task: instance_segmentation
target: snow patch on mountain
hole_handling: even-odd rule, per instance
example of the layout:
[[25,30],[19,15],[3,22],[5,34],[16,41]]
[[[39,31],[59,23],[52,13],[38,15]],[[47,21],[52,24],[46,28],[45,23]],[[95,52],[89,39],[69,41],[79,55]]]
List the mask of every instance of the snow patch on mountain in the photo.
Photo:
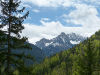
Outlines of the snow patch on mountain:
[[55,48],[56,46],[60,46],[62,45],[58,43],[54,43],[52,44]]
[[48,46],[52,44],[53,42],[49,43],[45,43],[45,46]]
[[44,53],[48,56],[49,56],[62,51],[65,50],[66,50],[73,47],[77,44],[78,44],[86,39],[87,38],[85,38],[82,36],[74,33],[66,34],[63,32],[61,34],[54,38],[49,40],[50,39],[46,39],[44,38],[37,42],[36,43],[35,45],[40,48],[43,49],[41,50],[45,52]]
[[71,41],[73,40],[69,41],[73,44],[79,44],[81,42],[79,41]]

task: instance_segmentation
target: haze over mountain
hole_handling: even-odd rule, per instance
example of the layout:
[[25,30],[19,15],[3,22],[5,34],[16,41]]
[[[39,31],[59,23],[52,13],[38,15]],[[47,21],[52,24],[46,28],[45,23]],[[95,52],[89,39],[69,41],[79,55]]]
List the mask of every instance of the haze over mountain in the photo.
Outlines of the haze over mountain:
[[37,41],[35,45],[41,49],[42,49],[43,53],[47,56],[53,55],[54,54],[58,52],[60,52],[64,50],[66,50],[70,48],[71,48],[77,44],[78,44],[86,39],[86,38],[83,37],[77,34],[73,33],[69,34],[65,34],[63,31],[61,34],[54,38],[50,40],[44,38],[39,41]]

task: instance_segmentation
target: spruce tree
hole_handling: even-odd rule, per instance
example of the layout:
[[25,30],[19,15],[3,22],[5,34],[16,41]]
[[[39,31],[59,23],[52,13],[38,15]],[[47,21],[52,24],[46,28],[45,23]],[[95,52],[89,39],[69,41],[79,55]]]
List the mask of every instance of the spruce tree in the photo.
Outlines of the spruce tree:
[[95,52],[94,54],[94,49],[93,44],[91,40],[92,39],[88,39],[88,41],[86,45],[83,45],[83,47],[81,47],[80,52],[80,57],[78,58],[79,60],[79,67],[80,67],[79,71],[80,75],[92,75],[93,71],[93,64],[95,63],[93,63]]
[[86,58],[87,62],[87,75],[92,75],[93,70],[92,66],[93,68],[93,62],[94,58],[93,60],[94,56],[93,50],[94,52],[94,50],[91,39],[89,39],[88,42],[86,54],[87,54]]
[[17,16],[19,15],[23,12],[24,12],[25,7],[24,7],[21,9],[19,9],[19,6],[21,2],[18,0],[1,0],[0,3],[1,8],[0,23],[0,69],[2,65],[3,67],[4,65],[4,71],[6,71],[7,75],[10,75],[11,70],[12,72],[12,68],[14,69],[24,65],[24,60],[22,59],[27,58],[29,57],[27,56],[23,53],[23,54],[21,53],[19,54],[13,51],[14,50],[20,48],[27,48],[29,47],[27,43],[26,45],[27,38],[25,37],[21,37],[20,33],[21,33],[24,28],[24,26],[22,24],[23,22],[27,17],[29,13],[29,12],[30,11],[26,12],[26,14],[22,16]]

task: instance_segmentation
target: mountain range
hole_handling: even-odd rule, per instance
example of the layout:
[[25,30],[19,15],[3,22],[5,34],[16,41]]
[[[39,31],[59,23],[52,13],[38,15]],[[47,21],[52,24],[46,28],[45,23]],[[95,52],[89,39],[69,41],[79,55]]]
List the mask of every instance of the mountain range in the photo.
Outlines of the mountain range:
[[[63,31],[61,34],[54,38],[50,40],[44,38],[39,41],[37,41],[35,45],[30,43],[29,43],[32,48],[32,50],[24,49],[23,51],[22,49],[14,50],[15,53],[25,53],[27,56],[29,54],[35,58],[36,62],[39,62],[43,60],[46,56],[50,56],[62,51],[66,50],[73,47],[77,44],[78,44],[86,39],[86,38],[83,37],[77,34],[73,33],[69,34],[65,34]],[[31,62],[28,62],[29,65]]]
[[66,34],[63,32],[61,34],[54,38],[49,40],[50,39],[46,39],[44,38],[39,41],[37,41],[35,45],[41,49],[45,56],[50,56],[57,53],[62,51],[65,50],[66,50],[73,47],[86,39],[86,38],[80,35],[74,33]]

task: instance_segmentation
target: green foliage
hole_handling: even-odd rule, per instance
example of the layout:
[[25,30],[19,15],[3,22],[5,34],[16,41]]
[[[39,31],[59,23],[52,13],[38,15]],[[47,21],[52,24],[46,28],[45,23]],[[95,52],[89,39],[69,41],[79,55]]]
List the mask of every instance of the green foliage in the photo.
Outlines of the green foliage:
[[[3,75],[100,75],[100,31],[96,32],[95,35],[94,35],[78,45],[77,45],[73,48],[66,51],[64,51],[55,55],[54,56],[45,58],[43,62],[39,64],[36,64],[32,66],[28,67],[26,66],[25,61],[27,59],[34,59],[29,55],[25,55],[25,53],[18,53],[14,52],[16,48],[17,49],[27,48],[31,49],[29,45],[26,43],[27,39],[26,37],[21,38],[21,36],[20,34],[24,28],[24,27],[22,24],[24,20],[28,16],[29,12],[22,16],[16,16],[21,13],[24,12],[25,7],[24,7],[20,10],[18,9],[20,2],[21,1],[15,0],[0,0],[0,5],[2,8],[1,13],[2,11],[2,15],[0,15],[0,74]],[[4,31],[3,28],[6,27],[7,27],[7,30]],[[12,35],[13,33],[13,37]]]
[[49,58],[47,58],[40,64],[36,64],[38,65],[33,66],[33,69],[32,74],[35,75],[100,75],[100,30],[99,32],[95,32],[97,33],[90,38],[86,40],[82,43],[81,43],[75,47],[66,51],[64,51],[53,56]]
[[[25,8],[24,6],[23,8],[19,10],[19,6],[21,2],[18,0],[0,0],[1,13],[0,16],[0,74],[5,75],[5,74],[8,75],[13,75],[13,73],[14,70],[16,70],[14,73],[15,74],[17,75],[21,73],[19,72],[24,72],[22,73],[27,72],[23,70],[25,69],[25,70],[27,69],[25,63],[24,59],[34,59],[29,55],[25,55],[25,53],[20,53],[20,50],[19,52],[18,50],[19,53],[16,53],[16,49],[20,49],[24,50],[21,48],[26,48],[31,49],[29,45],[29,44],[26,43],[27,39],[26,37],[21,37],[20,33],[21,33],[24,28],[24,26],[22,24],[24,20],[25,20],[29,13],[30,12],[26,12],[26,14],[22,16],[18,16],[18,15],[23,13]],[[18,71],[20,69],[22,71]],[[6,28],[5,30],[3,29]],[[15,69],[19,69],[18,70],[17,70]]]

